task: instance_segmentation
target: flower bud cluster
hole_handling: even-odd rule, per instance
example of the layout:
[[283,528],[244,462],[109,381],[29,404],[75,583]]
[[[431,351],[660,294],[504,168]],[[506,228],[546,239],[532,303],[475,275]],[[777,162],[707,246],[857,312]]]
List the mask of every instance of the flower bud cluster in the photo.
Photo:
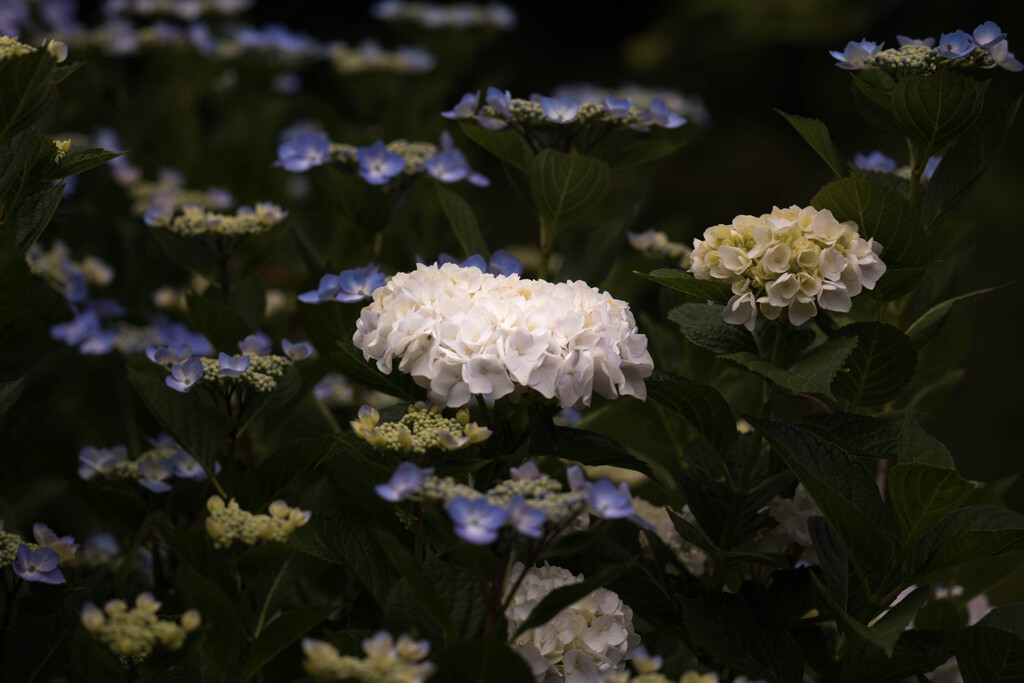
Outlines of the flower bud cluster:
[[666,233],[652,229],[640,233],[632,232],[627,232],[627,240],[631,246],[639,251],[645,256],[652,259],[667,258],[677,261],[680,268],[688,268],[691,248],[684,244],[670,241]]
[[645,335],[639,333],[628,304],[580,281],[557,284],[511,276],[485,274],[477,267],[463,268],[451,263],[440,266],[419,264],[414,272],[396,274],[387,284],[374,290],[373,301],[362,311],[353,340],[366,359],[376,359],[378,369],[389,375],[393,359],[399,358],[398,370],[409,373],[419,386],[429,388],[432,398],[451,407],[466,405],[474,394],[496,399],[534,389],[547,398],[556,397],[563,407],[589,405],[594,391],[607,398],[629,395],[646,398],[644,379],[654,370]]
[[67,155],[70,150],[71,140],[69,139],[63,141],[54,139],[53,142],[55,149],[54,161],[59,164]]
[[538,479],[530,481],[514,480],[501,481],[486,492],[481,492],[450,477],[441,478],[433,476],[425,478],[419,493],[423,499],[446,503],[459,498],[470,500],[482,499],[493,506],[508,509],[515,498],[521,498],[524,506],[545,513],[541,521],[557,525],[567,520],[572,519],[588,510],[588,494],[583,491],[564,491],[561,483],[542,474]]
[[723,313],[724,321],[753,330],[758,311],[768,319],[777,319],[785,311],[791,324],[800,325],[817,314],[817,307],[845,313],[852,307],[851,297],[860,293],[863,288],[872,289],[887,268],[878,256],[883,247],[872,239],[862,240],[853,221],[840,223],[828,210],[819,211],[812,207],[801,208],[795,205],[785,209],[775,207],[771,213],[759,217],[743,215],[736,217],[731,224],[711,227],[704,232],[704,240],[694,239],[691,270],[696,278],[721,280],[731,284],[733,294]]
[[[546,624],[528,630],[514,638],[513,649],[528,663],[536,680],[545,683],[553,683],[565,680],[598,680],[599,676],[625,671],[626,663],[640,643],[640,637],[634,632],[631,608],[623,603],[617,594],[604,588],[599,588],[560,612]],[[506,599],[512,593],[505,612],[509,633],[514,633],[543,599],[558,588],[583,582],[584,578],[563,568],[547,565],[527,569],[518,561],[511,570],[506,588]]]
[[4,35],[0,35],[0,60],[4,60],[17,57],[35,52],[36,48],[18,41],[17,38]]
[[485,5],[465,2],[446,4],[400,0],[381,0],[372,5],[370,11],[373,17],[381,21],[414,23],[428,29],[464,29],[479,28],[509,31],[515,28],[518,22],[517,12],[512,6],[497,2],[491,2]]
[[[151,213],[155,220],[165,216],[169,220],[175,212],[186,206],[198,206],[208,210],[227,210],[233,203],[234,199],[230,192],[222,188],[211,187],[203,190],[184,188],[184,179],[178,172],[166,169],[156,181],[133,180],[132,166],[120,169],[119,177],[123,180],[132,201],[131,211],[135,214],[144,216]],[[117,156],[111,163],[124,159]]]
[[469,421],[469,412],[464,409],[459,411],[456,417],[444,417],[442,405],[427,406],[423,401],[409,405],[407,412],[398,422],[380,422],[379,411],[368,405],[362,406],[358,413],[358,419],[351,422],[354,433],[377,449],[407,454],[412,453],[422,454],[432,449],[445,450],[455,450],[484,441],[492,434],[491,430]]
[[3,520],[0,520],[0,570],[13,564],[16,560],[18,547],[23,541],[18,534],[5,531],[3,527]]
[[151,227],[160,227],[183,236],[197,236],[209,234],[228,237],[233,237],[265,233],[272,229],[286,217],[287,213],[280,206],[270,203],[257,203],[254,209],[247,206],[240,207],[234,215],[206,211],[198,204],[188,204],[181,207],[181,213],[175,216],[173,210],[151,210],[146,213],[146,223]]
[[130,610],[125,601],[118,599],[108,601],[101,610],[94,603],[86,602],[81,613],[81,622],[88,632],[105,645],[119,658],[124,666],[136,665],[148,658],[159,645],[169,650],[179,650],[184,644],[187,634],[198,629],[202,622],[201,614],[195,609],[187,610],[180,618],[180,623],[158,618],[157,613],[162,605],[149,593],[140,593],[135,600],[134,606]]
[[282,500],[277,500],[271,503],[268,508],[269,514],[253,514],[241,509],[235,500],[226,501],[216,494],[207,501],[207,508],[210,514],[205,523],[206,529],[213,540],[216,547],[228,548],[236,539],[250,546],[262,541],[276,541],[284,543],[295,529],[308,523],[311,513],[297,508],[290,507]]
[[437,63],[437,59],[432,54],[421,48],[402,44],[393,50],[386,50],[378,42],[367,39],[354,48],[343,42],[332,42],[327,48],[327,56],[334,69],[341,74],[350,74],[385,71],[408,74],[424,73],[433,70]]
[[[643,499],[633,497],[633,504],[635,512],[641,519],[652,527],[655,533],[674,553],[681,564],[694,576],[703,576],[707,570],[708,556],[703,550],[683,539],[676,529],[668,511],[664,506],[656,506]],[[681,511],[681,516],[692,524],[697,523],[688,506],[684,506]]]
[[650,109],[652,101],[657,99],[664,102],[668,111],[677,115],[696,125],[703,126],[710,123],[710,114],[701,97],[685,94],[672,88],[642,85],[635,83],[625,83],[615,88],[609,88],[591,83],[581,82],[563,84],[555,87],[552,91],[551,97],[557,99],[566,95],[579,102],[601,102],[608,94],[615,100],[627,100],[641,111]]
[[417,641],[405,634],[400,635],[396,643],[390,633],[382,630],[361,643],[366,657],[342,656],[334,646],[327,642],[306,637],[302,641],[302,647],[305,657],[303,667],[310,676],[339,680],[354,680],[366,683],[422,683],[434,673],[436,666],[426,659],[430,650],[430,643],[425,640]]
[[203,369],[202,382],[222,385],[231,384],[246,386],[260,393],[266,393],[274,390],[277,386],[277,379],[281,377],[287,367],[293,364],[292,360],[285,356],[275,355],[260,356],[241,354],[235,354],[230,357],[237,361],[250,357],[250,362],[246,370],[238,375],[225,373],[220,359],[208,358],[200,358]]
[[[40,243],[33,244],[26,254],[26,262],[32,274],[40,277],[55,289],[67,295],[70,287],[80,289],[82,285],[106,287],[114,280],[114,270],[105,262],[95,256],[87,256],[81,260],[74,260],[68,245],[58,238],[47,251]],[[76,300],[77,296],[67,296],[68,299]],[[81,291],[82,299],[87,292]]]

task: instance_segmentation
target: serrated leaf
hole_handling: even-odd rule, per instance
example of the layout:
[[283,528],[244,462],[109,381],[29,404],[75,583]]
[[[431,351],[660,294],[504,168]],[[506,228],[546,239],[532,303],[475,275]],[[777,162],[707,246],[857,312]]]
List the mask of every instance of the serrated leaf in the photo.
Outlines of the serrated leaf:
[[957,638],[956,653],[960,671],[965,683],[999,683],[1024,680],[1024,604],[1012,604],[997,607],[977,624],[963,630]]
[[[856,177],[849,177],[829,183],[812,198],[811,204],[818,209],[829,209],[838,221],[854,221],[857,225],[859,234],[865,238],[871,237],[883,247],[881,257],[888,267],[907,266],[920,266],[928,262],[928,248],[927,237],[913,209],[905,198],[893,188]],[[888,269],[879,282],[879,286],[890,276]]]
[[701,280],[694,278],[692,274],[681,270],[664,268],[655,270],[647,275],[634,270],[635,274],[689,295],[702,298],[717,303],[725,303],[732,297],[731,286],[725,282],[713,280]]
[[307,524],[295,530],[289,538],[288,545],[308,555],[346,567],[366,589],[380,606],[384,605],[389,591],[397,579],[397,575],[364,519],[338,512],[318,512],[313,515]]
[[877,322],[862,322],[841,327],[837,334],[841,336],[857,336],[858,344],[847,360],[844,371],[837,376],[833,384],[833,390],[836,396],[850,401],[852,405],[882,405],[896,398],[913,378],[917,363],[917,349],[909,338],[894,326]]
[[894,119],[891,111],[892,89],[896,86],[893,78],[880,69],[869,69],[853,73],[853,86],[852,91],[854,103],[858,111],[870,126],[884,133],[897,142],[905,144],[905,136]]
[[[451,618],[457,642],[477,637],[483,627],[487,610],[480,582],[473,574],[463,566],[431,560],[424,564],[423,569]],[[395,585],[388,597],[384,612],[384,626],[393,632],[425,629],[430,627],[418,619],[415,590],[407,579],[402,578]],[[422,633],[420,637],[432,637],[439,642],[445,637],[440,629],[435,632],[428,630]],[[489,549],[483,549],[485,553],[490,553]]]
[[994,287],[978,290],[949,299],[934,306],[912,323],[905,333],[918,348],[922,348],[937,335],[953,310],[958,304],[997,290],[1008,285],[1003,285],[998,287]]
[[948,449],[939,441],[923,430],[912,413],[908,411],[905,416],[903,425],[898,437],[898,458],[900,463],[921,463],[955,471],[955,463]]
[[48,181],[63,178],[84,172],[101,165],[123,154],[122,152],[114,152],[99,148],[87,148],[83,149],[70,151],[43,180]]
[[851,413],[840,412],[815,414],[805,417],[802,426],[837,444],[844,449],[857,455],[876,458],[896,459],[898,455],[898,440],[901,428],[878,418]]
[[0,382],[0,417],[7,413],[17,400],[24,388],[25,384],[25,378],[24,376],[16,380],[8,382]]
[[486,259],[490,257],[490,251],[481,233],[475,216],[467,201],[459,195],[446,188],[441,183],[435,183],[435,189],[442,208],[450,223],[454,234],[462,247],[466,257],[479,254]]
[[649,399],[664,406],[686,419],[708,441],[721,457],[726,457],[737,437],[735,418],[728,404],[718,391],[712,387],[694,382],[664,372],[657,371],[645,381]]
[[653,472],[648,464],[629,453],[627,449],[610,437],[598,433],[580,429],[556,426],[548,432],[531,438],[528,449],[531,456],[552,455],[569,460],[576,461],[589,466],[608,465],[627,468],[651,476]]
[[904,566],[905,576],[909,579],[948,567],[1024,549],[1024,515],[1000,507],[980,505],[966,507],[955,510],[909,549]]
[[832,399],[831,385],[833,378],[857,344],[856,338],[833,338],[814,348],[799,358],[788,368],[782,368],[749,352],[721,355],[719,360],[754,372],[779,387],[798,393],[820,393]]
[[888,476],[889,496],[904,539],[913,540],[934,526],[948,514],[962,505],[975,487],[953,470],[919,462],[898,463],[891,469]]
[[364,360],[362,352],[351,343],[347,342],[339,342],[336,350],[331,353],[331,358],[335,361],[342,373],[352,381],[370,389],[377,390],[404,400],[411,401],[421,400],[425,392],[422,388],[418,387],[408,375],[393,369],[390,375],[381,373],[376,366]]
[[971,190],[990,165],[1001,147],[1018,111],[1021,102],[1019,98],[1013,102],[997,110],[982,116],[974,126],[969,130],[943,155],[943,159],[930,180],[925,191],[921,208],[921,217],[926,227],[937,224],[954,211],[969,194]]
[[752,425],[765,436],[775,451],[803,484],[843,544],[851,560],[860,573],[869,579],[882,573],[887,569],[894,553],[894,546],[891,538],[883,531],[882,520],[884,507],[873,475],[859,459],[813,433],[792,425],[775,421],[752,420]]
[[432,653],[431,659],[438,667],[436,678],[440,681],[454,681],[470,683],[531,683],[535,680],[529,668],[521,657],[511,652],[504,644],[493,639],[481,639],[467,642],[459,642],[438,653]]
[[784,117],[790,124],[819,155],[828,165],[838,177],[843,178],[849,174],[849,169],[846,161],[832,140],[826,124],[818,120],[785,113],[779,109],[774,110]]
[[537,211],[553,232],[581,219],[599,206],[610,185],[610,170],[603,161],[574,152],[568,154],[551,149],[544,149],[531,161],[528,174],[531,193]]
[[947,661],[953,654],[954,635],[949,633],[935,631],[909,630],[901,634],[894,647],[891,656],[876,648],[867,655],[857,658],[852,658],[843,668],[839,683],[862,683],[867,680],[876,683],[901,683],[913,675],[934,671]]
[[[35,135],[33,130],[29,129],[19,133],[0,146],[0,201],[4,200],[8,192],[15,184],[25,171],[24,167],[35,143]],[[16,199],[12,197],[7,203],[13,203]]]
[[819,516],[814,516],[808,519],[808,530],[817,553],[820,565],[825,576],[829,593],[840,607],[845,611],[847,607],[849,576],[849,557],[839,538],[823,517]]
[[532,628],[546,624],[563,610],[588,595],[596,589],[606,586],[623,574],[632,566],[632,562],[624,562],[609,566],[594,574],[580,583],[575,583],[557,588],[546,595],[539,603],[534,606],[529,615],[520,625],[512,636],[513,640],[521,634]]
[[254,487],[251,508],[262,511],[294,479],[311,466],[344,450],[346,444],[334,436],[321,436],[317,437],[302,437],[279,448],[259,463],[254,473]]
[[528,169],[533,159],[533,155],[527,144],[520,135],[511,130],[493,131],[482,127],[474,121],[459,121],[460,127],[465,134],[474,142],[503,161],[508,163],[523,171]]
[[891,655],[896,642],[911,621],[930,596],[930,589],[926,585],[917,588],[895,605],[891,606],[885,614],[869,627],[879,640],[886,654]]
[[237,349],[240,341],[253,332],[255,328],[250,326],[238,311],[230,306],[196,294],[188,294],[186,298],[192,327],[206,336],[218,350],[230,353]]
[[421,564],[398,538],[383,529],[374,529],[374,535],[391,564],[412,587],[415,600],[425,609],[427,614],[442,630],[447,641],[455,639],[455,628],[450,610],[435,590],[429,577]]
[[715,304],[693,303],[685,303],[668,311],[668,319],[678,324],[685,337],[694,344],[717,354],[744,352],[757,353],[758,347],[754,337],[743,326],[728,324],[722,319],[723,306]]
[[240,678],[244,682],[249,680],[265,665],[290,645],[304,636],[318,624],[328,617],[337,607],[330,605],[304,605],[287,611],[270,622],[252,645]]
[[579,280],[598,286],[610,273],[626,239],[626,234],[632,221],[631,219],[611,221],[592,228],[586,227],[573,240],[565,255],[565,260],[558,272],[558,281]]
[[803,677],[803,659],[798,645],[786,629],[755,615],[742,596],[728,594],[714,594],[704,599],[681,598],[681,619],[692,641],[709,652],[715,653],[716,659],[750,677],[763,678],[774,681],[800,681]]
[[951,71],[941,71],[934,74],[905,76],[893,87],[891,111],[896,122],[908,137],[912,140],[924,159],[940,151],[970,128],[981,114],[987,84],[965,75]]
[[64,187],[62,182],[55,185],[29,195],[21,200],[15,208],[7,223],[7,229],[15,231],[15,247],[22,255],[37,241],[57,210],[63,195]]

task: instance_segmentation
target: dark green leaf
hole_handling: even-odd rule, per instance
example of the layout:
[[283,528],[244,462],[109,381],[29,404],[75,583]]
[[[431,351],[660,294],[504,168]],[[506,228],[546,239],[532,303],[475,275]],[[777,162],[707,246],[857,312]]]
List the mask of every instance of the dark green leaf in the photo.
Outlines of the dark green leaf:
[[942,161],[927,185],[921,209],[921,217],[926,227],[937,224],[951,213],[968,195],[973,187],[991,164],[1014,120],[1021,102],[1019,98],[1008,105],[985,115],[944,154]]
[[473,141],[495,156],[523,171],[528,169],[533,159],[533,155],[529,147],[519,134],[511,130],[493,131],[479,126],[476,122],[460,121],[460,126],[463,132]]
[[631,561],[610,565],[581,582],[557,588],[544,597],[531,611],[526,619],[512,635],[513,639],[528,630],[546,624],[564,609],[585,597],[598,588],[605,587],[628,570],[632,565]]
[[784,117],[829,166],[838,177],[842,178],[848,175],[849,171],[846,161],[832,140],[827,127],[824,123],[818,120],[785,113],[777,109],[775,111]]
[[808,415],[801,425],[854,454],[874,458],[897,459],[900,427],[880,419],[852,413],[839,412]]
[[1024,680],[1024,604],[1014,604],[998,607],[987,615],[976,625],[966,628],[959,634],[956,645],[957,661],[965,683],[987,683],[1018,682]]
[[612,170],[616,170],[641,165],[668,156],[682,147],[683,143],[668,140],[648,139],[639,139],[624,144],[620,143],[612,147],[606,152],[596,149],[591,151],[604,160]]
[[[35,134],[32,129],[22,131],[0,146],[0,202],[5,199],[9,190],[13,187],[25,171],[24,167],[35,143]],[[8,199],[8,203],[16,202],[15,193]]]
[[230,306],[196,294],[187,294],[187,301],[191,326],[206,336],[218,350],[228,353],[235,351],[238,347],[238,343],[254,330],[236,310]]
[[637,275],[653,281],[689,295],[702,298],[717,303],[725,303],[731,298],[732,294],[730,285],[724,282],[715,280],[698,280],[690,273],[680,270],[663,268],[652,271],[649,275],[635,271]]
[[227,442],[226,437],[235,424],[227,415],[213,413],[202,409],[196,396],[177,392],[166,385],[163,371],[144,371],[129,366],[128,371],[129,381],[142,398],[146,406],[159,423],[184,449],[201,463],[208,474],[212,474],[218,457],[224,450]]
[[87,148],[68,152],[51,173],[43,180],[47,181],[62,178],[81,173],[101,165],[123,154],[98,148]]
[[490,251],[480,231],[476,218],[468,202],[459,195],[446,188],[440,183],[435,183],[436,190],[441,206],[451,225],[454,233],[464,251],[466,257],[479,254],[487,260],[490,256]]
[[821,567],[826,579],[828,592],[842,609],[846,611],[847,605],[849,577],[849,557],[839,538],[823,517],[813,516],[808,521],[808,529],[818,556]]
[[735,418],[727,402],[714,388],[663,372],[656,371],[653,375],[646,380],[648,398],[662,405],[683,417],[709,442],[722,457],[726,456],[736,439]]
[[568,154],[551,149],[544,149],[531,162],[528,175],[532,197],[538,212],[551,231],[555,232],[582,218],[599,206],[610,185],[610,174],[608,166],[603,161],[574,152]]
[[621,252],[631,220],[610,221],[592,228],[588,227],[583,228],[573,241],[565,256],[565,260],[558,273],[558,281],[579,280],[598,286],[610,273],[616,259]]
[[833,388],[836,395],[849,401],[854,405],[882,405],[896,398],[912,379],[917,363],[917,350],[912,341],[896,327],[880,322],[861,322],[842,327],[837,334],[841,336],[857,336],[857,346],[847,360],[845,370],[836,377]]
[[291,609],[270,622],[252,645],[240,678],[243,682],[248,681],[266,664],[291,644],[304,636],[336,609],[334,605],[305,605]]
[[0,382],[0,417],[7,413],[17,400],[24,388],[25,382],[25,376],[16,380],[8,382]]
[[887,268],[886,272],[876,285],[874,292],[876,297],[881,301],[892,301],[913,291],[926,273],[926,266],[911,266],[909,267],[895,267]]
[[187,270],[194,271],[212,281],[217,281],[219,276],[215,262],[211,254],[202,247],[200,242],[194,238],[176,234],[162,227],[150,228],[149,233],[158,244],[164,253],[177,265]]
[[295,530],[288,541],[290,546],[311,556],[346,567],[361,583],[379,605],[383,606],[388,593],[397,577],[387,558],[364,519],[338,512],[316,512],[307,524]]
[[944,301],[931,308],[907,328],[906,334],[918,348],[922,348],[937,335],[953,310],[958,304],[1001,288],[1002,287],[992,287],[964,294]]
[[857,345],[856,338],[833,338],[814,348],[800,357],[786,370],[749,352],[721,355],[718,359],[728,364],[741,367],[754,372],[779,387],[798,393],[820,393],[832,399],[830,387],[834,376]]
[[204,624],[202,631],[204,645],[214,660],[220,662],[228,662],[237,653],[242,641],[242,628],[233,599],[214,582],[198,573],[188,564],[180,564],[176,573],[176,582],[181,598],[186,605],[193,606],[201,612]]
[[715,304],[695,303],[686,303],[671,309],[668,313],[668,319],[678,324],[685,337],[694,344],[717,354],[725,354],[741,352],[757,353],[758,349],[755,339],[743,326],[726,323],[722,318],[723,306]]
[[[856,221],[859,234],[865,238],[873,238],[884,247],[881,256],[887,267],[906,266],[920,266],[928,262],[927,237],[913,209],[905,198],[893,188],[856,177],[851,177],[835,181],[825,186],[811,200],[812,205],[819,209],[829,209],[839,221]],[[892,275],[887,272],[880,281],[879,285]]]
[[927,533],[909,549],[904,567],[905,576],[909,579],[944,568],[1024,549],[1024,516],[1004,508],[992,506],[979,505],[961,508],[953,512]]
[[916,614],[929,598],[930,590],[926,585],[917,588],[895,605],[890,607],[884,615],[871,625],[870,629],[881,642],[883,648],[887,654],[891,655],[896,642]]
[[373,365],[364,360],[362,352],[350,342],[339,342],[337,349],[330,354],[343,374],[352,381],[370,389],[377,390],[404,400],[412,401],[421,400],[425,392],[422,388],[418,387],[409,376],[395,369],[389,374],[382,373]]
[[415,601],[423,607],[429,616],[444,632],[446,639],[454,639],[456,635],[451,612],[435,589],[432,582],[421,564],[398,538],[383,529],[375,529],[374,535],[392,565],[412,587]]
[[907,411],[903,426],[899,433],[898,446],[898,458],[900,463],[922,463],[945,469],[955,470],[955,463],[950,453],[942,443],[923,430],[911,412]]
[[254,489],[251,508],[259,510],[264,509],[294,479],[309,467],[344,450],[346,445],[335,436],[321,436],[319,437],[302,437],[279,448],[259,463],[254,476]]
[[803,676],[803,659],[798,645],[786,629],[754,614],[745,600],[739,596],[728,594],[715,594],[700,600],[683,598],[681,617],[692,641],[715,655],[716,659],[750,677],[763,678],[774,681],[801,681]]
[[853,77],[853,99],[856,107],[861,115],[870,126],[884,133],[897,142],[905,145],[905,136],[897,124],[891,112],[892,92],[896,81],[881,69],[870,69],[851,73]]
[[14,209],[13,215],[8,219],[7,228],[14,231],[16,235],[15,242],[16,249],[21,253],[25,253],[38,239],[56,212],[62,198],[65,185],[61,182],[55,185],[34,193],[22,199]]
[[528,447],[531,455],[552,455],[565,459],[579,462],[587,466],[610,465],[627,468],[651,476],[652,472],[648,464],[634,457],[619,443],[607,436],[585,430],[566,427],[555,427],[551,431],[531,439]]
[[839,682],[844,683],[863,683],[867,681],[874,683],[901,683],[914,674],[934,671],[947,661],[953,654],[953,634],[934,631],[908,630],[901,634],[894,647],[891,656],[877,649],[862,657],[854,659],[844,667]]
[[781,422],[753,420],[752,424],[767,438],[775,451],[803,484],[843,544],[852,562],[864,576],[869,577],[883,573],[888,567],[894,552],[894,544],[882,528],[883,504],[873,475],[859,459],[813,433]]
[[[456,641],[463,641],[476,637],[482,629],[486,616],[486,606],[480,582],[474,574],[462,566],[432,560],[425,563],[423,569],[452,620]],[[421,630],[421,637],[429,637],[439,642],[445,637],[441,629],[432,629],[429,622],[424,624],[417,611],[418,604],[412,583],[403,577],[396,584],[388,596],[384,612],[384,627],[394,632],[416,630]],[[495,559],[489,548],[480,548],[473,546],[473,550],[479,550]]]
[[55,60],[44,50],[37,50],[31,53],[0,60],[0,83],[4,84],[0,92],[0,143],[5,142],[18,132],[31,126],[40,119],[54,103],[57,97],[56,82],[54,78]]
[[334,190],[335,197],[344,214],[356,228],[366,234],[374,234],[383,229],[390,219],[393,209],[392,202],[381,187],[370,185],[359,175],[341,171],[333,166],[326,166]]
[[919,462],[899,463],[890,470],[888,480],[890,499],[904,539],[913,540],[934,526],[948,514],[962,505],[974,489],[974,485],[959,475],[957,471]]
[[987,83],[982,83],[972,77],[951,71],[941,71],[935,74],[907,76],[899,81],[892,92],[892,113],[897,124],[914,143],[925,161],[932,153],[937,153],[973,126],[982,111]]
[[430,659],[439,667],[434,679],[440,682],[465,683],[532,683],[534,678],[529,668],[520,656],[511,652],[504,644],[493,639],[483,639],[457,643],[441,652],[433,653]]

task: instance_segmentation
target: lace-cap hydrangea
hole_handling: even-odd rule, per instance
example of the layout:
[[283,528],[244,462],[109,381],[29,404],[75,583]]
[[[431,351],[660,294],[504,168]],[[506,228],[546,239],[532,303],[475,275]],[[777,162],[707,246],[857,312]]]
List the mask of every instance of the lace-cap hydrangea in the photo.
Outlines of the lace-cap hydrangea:
[[80,619],[87,632],[109,648],[120,660],[125,667],[139,664],[150,656],[159,645],[168,650],[179,650],[184,644],[187,634],[200,628],[203,620],[198,610],[190,609],[182,614],[179,623],[169,620],[160,619],[157,614],[162,605],[151,593],[140,593],[135,600],[134,606],[130,610],[124,600],[117,599],[108,601],[102,610],[89,601],[82,608]]
[[581,281],[557,283],[484,273],[478,268],[451,264],[419,265],[414,272],[397,274],[374,292],[373,300],[361,313],[353,340],[367,360],[374,359],[380,372],[391,373],[393,360],[398,359],[398,370],[410,374],[418,385],[429,389],[434,400],[452,407],[467,405],[474,394],[495,400],[532,389],[549,398],[556,398],[563,407],[589,406],[594,392],[612,400],[623,394],[646,399],[645,379],[654,370],[645,335],[639,333],[628,304]]
[[492,434],[491,430],[469,421],[469,412],[464,409],[459,411],[455,417],[446,417],[442,414],[443,406],[439,405],[428,406],[422,402],[409,405],[406,414],[397,422],[381,422],[379,411],[368,405],[362,406],[358,413],[358,419],[351,422],[354,433],[374,447],[383,450],[406,454],[413,453],[422,454],[432,449],[449,451],[463,448],[475,443],[483,442]]
[[396,642],[391,634],[382,630],[362,642],[365,658],[341,655],[335,646],[327,642],[306,637],[301,644],[305,656],[303,667],[307,673],[318,678],[380,682],[422,683],[434,673],[436,666],[426,659],[430,651],[430,642],[425,640],[415,640],[405,634],[400,635]]
[[288,538],[295,529],[308,523],[311,516],[310,511],[290,507],[282,500],[273,501],[268,507],[269,514],[254,514],[241,509],[238,503],[233,499],[226,501],[216,494],[207,501],[207,509],[210,514],[205,523],[207,532],[213,540],[216,547],[229,548],[234,540],[238,540],[248,545],[254,545],[261,541],[270,541],[287,542]]
[[872,239],[862,240],[853,221],[839,223],[830,211],[794,205],[786,209],[775,207],[771,213],[759,217],[743,215],[736,217],[731,224],[711,227],[704,232],[704,239],[694,239],[691,270],[696,278],[720,280],[731,284],[733,294],[722,315],[726,322],[754,329],[758,312],[773,321],[784,314],[793,325],[801,325],[817,314],[817,308],[846,313],[852,306],[851,298],[866,288],[872,290],[887,268],[879,256],[883,247]]

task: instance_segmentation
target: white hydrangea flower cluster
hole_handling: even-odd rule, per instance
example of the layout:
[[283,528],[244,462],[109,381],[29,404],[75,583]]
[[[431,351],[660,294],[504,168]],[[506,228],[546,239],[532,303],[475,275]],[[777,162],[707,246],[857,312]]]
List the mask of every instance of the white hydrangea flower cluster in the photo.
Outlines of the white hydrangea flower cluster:
[[[674,526],[667,510],[664,506],[656,506],[643,499],[634,497],[633,506],[636,513],[641,519],[652,526],[656,535],[674,552],[679,562],[683,564],[689,573],[695,576],[701,576],[705,574],[707,569],[708,557],[704,551],[683,539]],[[695,518],[688,506],[684,506],[681,511],[681,515],[692,524],[696,524]]]
[[731,284],[733,294],[723,313],[724,321],[754,330],[758,312],[774,321],[785,311],[790,322],[798,326],[817,315],[817,308],[846,313],[852,306],[851,298],[866,288],[872,290],[887,268],[879,257],[883,246],[873,240],[860,238],[857,224],[851,221],[840,223],[830,211],[795,205],[784,209],[774,207],[771,213],[759,216],[739,215],[728,225],[721,224],[707,229],[702,239],[695,239],[691,260],[691,270],[696,278],[720,280]]
[[434,673],[436,666],[425,659],[430,652],[430,643],[425,640],[417,641],[405,634],[400,635],[396,643],[389,632],[381,630],[361,644],[367,657],[363,659],[350,656],[342,656],[334,646],[325,641],[308,638],[302,639],[302,648],[306,657],[303,663],[305,671],[315,677],[343,680],[355,680],[370,683],[392,682],[411,683],[422,683]]
[[419,264],[416,271],[398,274],[374,292],[372,303],[362,311],[353,340],[366,359],[375,359],[381,372],[391,373],[393,359],[400,358],[399,370],[410,374],[418,385],[429,389],[433,399],[452,407],[466,405],[474,394],[496,399],[532,388],[548,398],[556,397],[563,407],[589,406],[593,391],[609,399],[624,394],[646,399],[645,379],[654,370],[645,335],[639,333],[629,305],[580,281],[557,283],[484,273],[480,269],[451,263],[440,266]]
[[792,542],[805,547],[813,546],[808,526],[809,518],[823,514],[802,484],[798,484],[794,495],[791,499],[777,496],[768,504],[768,513],[779,525],[773,530],[773,534],[783,545]]
[[[605,674],[625,671],[626,662],[640,643],[640,638],[633,630],[632,611],[613,591],[600,588],[563,610],[545,625],[530,629],[516,637],[513,648],[529,665],[537,681],[542,683],[583,682],[594,680]],[[505,612],[510,634],[515,632],[544,597],[557,588],[582,582],[583,575],[575,576],[566,569],[547,565],[526,569],[522,563],[516,563],[512,568],[506,590],[515,590]]]
[[102,610],[89,601],[85,604],[81,613],[81,622],[89,633],[108,646],[124,665],[137,664],[150,656],[158,644],[170,650],[177,650],[182,647],[188,633],[196,630],[201,626],[202,620],[199,610],[191,609],[183,613],[179,624],[169,620],[162,620],[156,615],[162,604],[149,593],[141,593],[136,598],[133,609],[129,609],[125,601],[118,599],[107,601]]

